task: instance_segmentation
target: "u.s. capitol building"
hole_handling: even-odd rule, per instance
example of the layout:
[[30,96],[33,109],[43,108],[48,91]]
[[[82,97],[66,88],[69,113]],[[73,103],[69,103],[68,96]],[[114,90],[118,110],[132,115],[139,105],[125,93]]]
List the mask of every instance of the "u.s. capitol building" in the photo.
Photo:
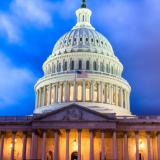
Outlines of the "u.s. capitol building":
[[16,117],[0,117],[0,160],[22,160],[28,159],[57,160],[148,160],[160,160],[160,116],[140,116],[132,115],[130,108],[130,98],[131,88],[128,82],[122,77],[123,65],[116,56],[109,41],[91,25],[90,20],[92,12],[86,6],[85,0],[83,0],[81,8],[76,11],[77,21],[76,25],[59,39],[55,45],[52,53],[43,64],[44,76],[38,80],[35,86],[36,98],[36,102],[35,109],[32,116]]

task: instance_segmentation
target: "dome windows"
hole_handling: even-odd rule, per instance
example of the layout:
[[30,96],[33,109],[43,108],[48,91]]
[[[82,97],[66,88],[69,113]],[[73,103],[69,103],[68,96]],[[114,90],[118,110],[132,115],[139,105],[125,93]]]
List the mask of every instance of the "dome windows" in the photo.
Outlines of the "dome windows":
[[73,70],[74,70],[74,61],[72,60],[70,65],[70,69]]
[[64,63],[63,70],[66,71],[67,69],[67,62],[65,61]]
[[88,61],[86,61],[86,70],[90,70],[90,62]]
[[82,70],[82,60],[79,60],[78,65],[79,70]]
[[97,71],[97,64],[95,60],[93,63],[93,70],[96,71]]

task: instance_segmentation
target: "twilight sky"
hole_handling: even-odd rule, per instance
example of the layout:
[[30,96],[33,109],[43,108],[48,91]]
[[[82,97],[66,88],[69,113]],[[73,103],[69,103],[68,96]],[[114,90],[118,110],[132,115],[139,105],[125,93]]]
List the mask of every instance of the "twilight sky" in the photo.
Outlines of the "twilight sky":
[[[0,0],[0,115],[26,115],[31,114],[34,108],[34,85],[38,79],[43,76],[42,69],[42,64],[51,53],[54,45],[58,38],[66,32],[69,31],[76,22],[75,10],[81,5],[81,0]],[[93,14],[91,20],[94,27],[106,37],[108,38],[112,45],[116,55],[124,65],[124,70],[123,77],[128,80],[132,88],[131,99],[131,109],[132,113],[140,115],[147,114],[149,115],[160,114],[160,0],[88,0],[88,7],[92,10]]]

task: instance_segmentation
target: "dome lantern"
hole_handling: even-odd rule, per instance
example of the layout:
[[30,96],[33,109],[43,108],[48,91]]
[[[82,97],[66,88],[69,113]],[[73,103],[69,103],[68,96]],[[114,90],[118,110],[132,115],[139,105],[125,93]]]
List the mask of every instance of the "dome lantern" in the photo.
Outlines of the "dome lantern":
[[82,28],[94,29],[95,30],[91,24],[90,22],[90,18],[92,14],[92,11],[90,9],[86,8],[86,1],[84,0],[82,2],[81,8],[76,11],[77,21],[76,27],[75,25],[73,28],[73,29]]

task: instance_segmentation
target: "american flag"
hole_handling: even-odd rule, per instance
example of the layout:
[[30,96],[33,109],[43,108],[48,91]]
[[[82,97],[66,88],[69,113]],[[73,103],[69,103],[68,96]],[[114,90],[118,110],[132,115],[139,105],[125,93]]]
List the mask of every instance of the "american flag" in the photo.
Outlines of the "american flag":
[[77,77],[78,78],[87,78],[88,76],[88,74],[84,71],[76,71]]

